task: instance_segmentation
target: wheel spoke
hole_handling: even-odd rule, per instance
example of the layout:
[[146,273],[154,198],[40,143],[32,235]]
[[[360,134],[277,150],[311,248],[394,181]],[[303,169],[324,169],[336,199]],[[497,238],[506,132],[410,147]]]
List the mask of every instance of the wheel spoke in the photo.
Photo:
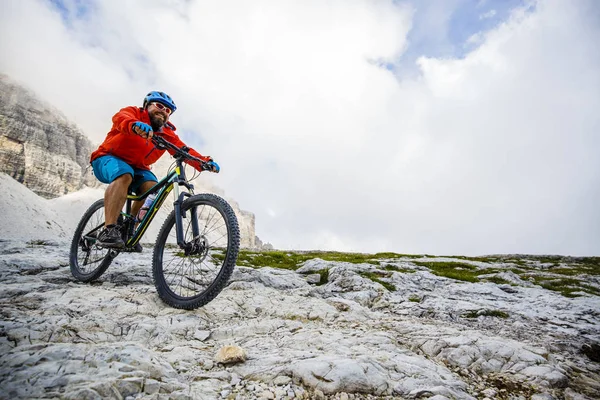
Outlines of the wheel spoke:
[[75,278],[85,282],[97,279],[106,269],[112,260],[107,257],[109,250],[98,248],[96,244],[99,235],[104,226],[104,213],[103,200],[98,200],[85,212],[76,230],[71,247],[70,261],[71,271]]
[[[183,308],[196,308],[213,299],[226,283],[234,267],[239,245],[239,230],[235,216],[229,205],[215,195],[196,195],[185,202],[182,208],[187,218],[182,218],[185,249],[166,244],[176,242],[176,227],[174,213],[166,221],[160,234],[155,251],[155,263],[153,270],[156,285],[161,298],[173,306]],[[199,231],[194,237],[193,226],[194,222],[198,225]],[[192,220],[192,211],[195,207],[195,221]],[[233,257],[227,257],[228,252],[233,252]],[[233,244],[232,248],[228,248],[229,243]],[[160,259],[160,265],[155,264]],[[156,259],[157,254],[162,256]],[[215,198],[221,201],[215,202]]]

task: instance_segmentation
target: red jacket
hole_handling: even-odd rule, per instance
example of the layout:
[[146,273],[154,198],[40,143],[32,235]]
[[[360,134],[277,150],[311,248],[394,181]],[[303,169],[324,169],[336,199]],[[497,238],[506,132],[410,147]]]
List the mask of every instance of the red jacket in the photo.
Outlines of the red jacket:
[[[150,119],[147,111],[139,107],[131,106],[122,109],[112,117],[113,124],[112,128],[103,142],[96,151],[92,152],[90,162],[104,155],[112,155],[121,159],[134,168],[146,170],[150,170],[150,166],[158,160],[163,154],[165,150],[156,149],[151,141],[143,138],[132,131],[132,126],[136,121],[140,121],[150,125]],[[163,137],[168,141],[180,147],[185,145],[175,133],[176,127],[168,121],[160,131],[154,133]],[[194,150],[190,149],[190,154],[205,161],[209,161],[211,157],[203,156]],[[188,164],[200,171],[201,167],[199,163],[190,161]]]

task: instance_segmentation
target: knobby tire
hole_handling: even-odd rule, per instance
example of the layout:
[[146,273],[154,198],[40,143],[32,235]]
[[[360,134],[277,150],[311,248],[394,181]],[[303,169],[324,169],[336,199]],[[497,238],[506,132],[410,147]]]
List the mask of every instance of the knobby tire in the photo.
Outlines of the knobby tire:
[[[213,194],[199,194],[191,197],[184,201],[181,207],[181,213],[186,216],[182,220],[184,227],[184,234],[186,241],[190,240],[191,232],[191,209],[195,208],[200,215],[208,207],[207,215],[212,215],[216,219],[220,216],[224,222],[221,231],[226,232],[227,238],[223,240],[223,245],[213,248],[210,245],[204,260],[198,255],[187,255],[174,244],[175,218],[175,209],[170,213],[160,230],[154,250],[153,259],[153,279],[160,298],[169,305],[175,308],[192,310],[205,305],[214,299],[225,287],[234,269],[239,251],[240,237],[238,222],[234,212],[230,205],[222,198]],[[190,287],[196,288],[207,275],[202,272],[214,268],[215,278],[211,277],[200,292],[189,295],[178,294],[173,286],[174,281],[181,283],[182,287],[181,291],[188,291]],[[200,227],[200,235],[204,237],[204,233],[215,231],[210,222],[204,223],[197,214]],[[164,259],[166,249],[173,260]],[[169,272],[169,268],[173,268],[177,272]],[[164,275],[170,275],[170,279]]]
[[[82,217],[75,231],[71,245],[70,252],[70,267],[72,275],[78,280],[84,282],[89,282],[97,279],[107,270],[113,259],[110,255],[110,249],[99,249],[94,245],[93,234],[98,235],[104,226],[104,213],[102,209],[104,208],[104,199],[99,199],[91,205]],[[89,264],[91,268],[86,268],[86,253],[88,262],[93,261]],[[83,256],[83,260],[78,258]]]

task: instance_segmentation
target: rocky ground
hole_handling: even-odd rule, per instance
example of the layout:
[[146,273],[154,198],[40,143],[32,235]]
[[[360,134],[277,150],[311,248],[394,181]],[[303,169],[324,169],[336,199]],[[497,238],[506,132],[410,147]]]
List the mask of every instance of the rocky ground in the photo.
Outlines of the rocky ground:
[[[600,281],[597,260],[561,259],[549,260],[512,256],[475,259],[380,255],[371,260],[345,262],[306,257],[292,269],[261,265],[259,254],[244,253],[228,287],[215,300],[199,310],[185,311],[169,308],[158,299],[151,277],[151,248],[140,254],[121,254],[101,279],[93,284],[76,283],[69,272],[67,243],[0,241],[0,399],[50,398],[79,399],[396,399],[408,398],[455,399],[600,399]],[[237,363],[218,352],[230,345]]]

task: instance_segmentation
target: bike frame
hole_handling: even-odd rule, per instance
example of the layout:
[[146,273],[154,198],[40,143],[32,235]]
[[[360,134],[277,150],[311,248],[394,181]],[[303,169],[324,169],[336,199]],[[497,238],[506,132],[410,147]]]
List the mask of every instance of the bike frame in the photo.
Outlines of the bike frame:
[[[173,189],[175,199],[174,203],[177,243],[181,248],[185,248],[182,218],[185,218],[181,211],[181,207],[185,197],[189,197],[193,195],[187,191],[180,192],[179,186],[185,186],[189,191],[193,192],[193,185],[188,182],[186,177],[182,157],[175,157],[176,168],[168,174],[149,190],[139,196],[128,193],[125,209],[121,214],[124,218],[124,224],[127,230],[127,238],[126,247],[134,247],[140,240],[169,194]],[[133,201],[139,201],[145,199],[149,194],[157,192],[157,196],[144,217],[135,229],[136,216],[131,215],[131,210]],[[196,215],[196,210],[194,207],[191,211],[193,238],[199,237],[199,227]]]

